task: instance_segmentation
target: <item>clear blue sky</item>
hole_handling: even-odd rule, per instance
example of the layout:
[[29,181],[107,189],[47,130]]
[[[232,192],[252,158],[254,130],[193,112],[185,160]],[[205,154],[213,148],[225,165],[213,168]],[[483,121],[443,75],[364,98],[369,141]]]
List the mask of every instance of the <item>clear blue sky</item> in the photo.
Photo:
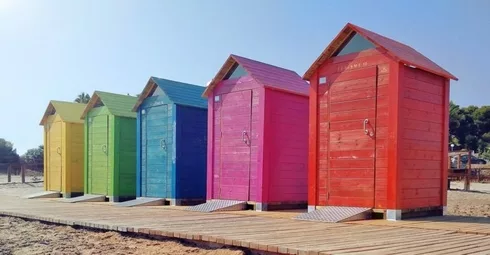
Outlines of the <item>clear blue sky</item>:
[[109,0],[47,1],[0,0],[0,137],[12,141],[20,154],[42,143],[42,128],[38,125],[49,100],[73,100],[79,92],[92,93],[95,89],[119,93],[139,93],[151,75],[203,85],[212,78],[230,53],[234,53],[291,69],[301,75],[348,21],[412,46],[458,77],[460,81],[452,82],[451,99],[462,106],[490,104],[490,88],[487,76],[490,71],[490,1],[479,0],[469,1],[377,1],[365,0],[335,1],[265,0],[241,1],[216,0],[202,1],[196,0],[150,1]]

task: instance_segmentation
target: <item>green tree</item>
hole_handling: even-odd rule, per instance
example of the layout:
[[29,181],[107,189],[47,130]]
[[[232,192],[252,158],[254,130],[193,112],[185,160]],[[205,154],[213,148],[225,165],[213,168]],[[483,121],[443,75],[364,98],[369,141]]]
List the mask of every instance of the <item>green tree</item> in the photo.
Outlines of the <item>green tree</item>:
[[81,103],[85,103],[85,104],[89,102],[90,100],[90,95],[86,93],[82,92],[82,93],[78,95],[76,99],[75,98],[74,102]]
[[15,163],[19,162],[19,156],[14,148],[12,143],[2,138],[0,138],[0,163]]
[[42,145],[38,146],[40,147],[30,149],[24,154],[21,157],[22,161],[26,163],[35,164],[39,164],[43,163],[44,157],[44,146]]

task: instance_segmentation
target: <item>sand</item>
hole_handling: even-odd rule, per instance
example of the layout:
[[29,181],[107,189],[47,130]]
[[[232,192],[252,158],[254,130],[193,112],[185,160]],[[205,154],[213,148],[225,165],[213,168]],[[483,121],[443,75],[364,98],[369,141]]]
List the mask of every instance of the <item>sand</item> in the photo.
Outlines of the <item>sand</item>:
[[468,192],[462,191],[463,187],[463,182],[451,182],[451,189],[460,189],[458,190],[450,190],[448,193],[448,207],[447,213],[451,215],[471,216],[482,217],[490,217],[490,184],[486,183],[471,183],[470,187],[471,191]]
[[195,244],[171,240],[154,240],[132,236],[124,236],[116,232],[99,232],[82,229],[77,229],[67,226],[61,226],[45,224],[33,221],[26,221],[21,219],[8,217],[0,217],[0,254],[88,254],[152,254],[173,255],[188,254],[203,255],[207,254],[226,255],[241,255],[246,253],[241,250],[218,247],[214,248],[199,246]]

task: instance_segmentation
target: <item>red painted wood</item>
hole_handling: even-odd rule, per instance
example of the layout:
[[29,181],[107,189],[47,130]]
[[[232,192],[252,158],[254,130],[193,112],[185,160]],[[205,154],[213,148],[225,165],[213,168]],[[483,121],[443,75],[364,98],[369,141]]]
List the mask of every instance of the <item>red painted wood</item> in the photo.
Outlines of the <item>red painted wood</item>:
[[317,160],[318,150],[319,150],[317,137],[318,137],[319,124],[317,116],[318,112],[318,96],[318,75],[314,74],[310,82],[309,97],[309,138],[308,145],[309,143],[308,156],[308,205],[312,205],[311,206],[319,204],[318,195],[318,175],[317,168],[318,167]]
[[403,192],[398,196],[402,199],[398,209],[411,209],[423,207],[444,205],[446,193],[447,165],[447,149],[448,131],[444,129],[448,126],[448,107],[449,97],[445,90],[445,79],[419,69],[415,69],[403,66],[402,70],[400,92],[401,97],[400,112],[400,140],[403,144],[400,148],[401,157],[399,162],[400,184]]
[[[310,94],[310,118],[318,117],[317,132],[313,132],[310,120],[310,132],[319,135],[315,139],[317,157],[315,161],[316,167],[312,167],[311,156],[310,160],[310,176],[314,175],[313,168],[316,172],[316,180],[309,179],[310,190],[312,185],[316,184],[316,197],[309,192],[310,200],[316,199],[317,205],[324,205],[377,206],[386,204],[386,195],[380,195],[379,202],[376,202],[376,194],[383,194],[386,189],[386,179],[375,180],[375,164],[385,165],[386,160],[379,160],[375,159],[377,144],[374,138],[367,137],[363,131],[363,120],[368,117],[371,121],[368,126],[378,137],[385,140],[388,134],[388,77],[389,73],[386,65],[389,61],[385,55],[375,50],[368,51],[332,58],[322,65],[314,75],[315,79],[309,82],[317,82],[319,77],[327,76],[329,85],[319,85],[317,90],[314,94]],[[335,183],[342,183],[343,178],[347,178],[345,183],[358,182],[345,190],[343,186],[336,186]],[[382,143],[380,143],[380,155],[387,157]],[[375,182],[381,182],[378,190],[375,189]],[[338,194],[344,194],[345,198],[339,199]],[[314,97],[318,98],[317,102],[312,102]],[[310,142],[310,156],[312,152],[311,140]],[[385,169],[379,173],[386,175]],[[362,187],[363,182],[370,184]],[[361,197],[368,193],[370,197]]]
[[[370,67],[368,68],[344,72],[338,75],[332,75],[328,84],[330,91],[327,99],[329,107],[328,111],[320,115],[322,120],[326,119],[333,125],[344,122],[357,122],[357,125],[350,124],[351,129],[346,129],[339,131],[330,131],[327,135],[328,139],[325,141],[320,140],[320,148],[324,147],[328,147],[328,160],[323,163],[323,159],[319,159],[327,169],[329,173],[327,177],[327,199],[326,203],[329,205],[343,205],[343,202],[337,204],[341,198],[356,203],[349,206],[374,206],[374,174],[375,170],[374,165],[375,159],[371,156],[375,154],[375,139],[364,134],[364,127],[363,123],[364,119],[371,119],[366,128],[371,132],[376,132],[376,93],[377,89],[376,82],[377,67]],[[352,81],[357,81],[364,86],[363,92],[352,91],[348,94],[344,91],[336,88],[339,83],[342,88],[347,80],[352,84]],[[371,152],[366,154],[352,153],[350,159],[344,156],[338,157],[334,157],[336,151],[358,151],[365,150]],[[356,172],[359,176],[352,176],[348,174],[339,174],[340,170],[350,171],[354,169],[363,170]]]
[[399,101],[400,95],[399,91],[400,75],[400,64],[396,62],[391,62],[389,66],[390,73],[389,96],[390,107],[389,108],[389,137],[387,146],[388,162],[387,191],[387,209],[398,209],[400,204],[399,191],[399,172],[398,174],[399,155],[398,151],[400,146],[399,141]]
[[444,116],[443,121],[444,125],[441,133],[443,138],[442,141],[441,174],[441,180],[442,184],[441,186],[442,190],[441,195],[441,202],[443,206],[447,206],[447,185],[448,171],[446,171],[448,164],[448,160],[449,128],[449,111],[450,89],[450,83],[449,79],[446,79],[443,84],[444,88],[444,94],[443,92],[444,100],[443,108]]

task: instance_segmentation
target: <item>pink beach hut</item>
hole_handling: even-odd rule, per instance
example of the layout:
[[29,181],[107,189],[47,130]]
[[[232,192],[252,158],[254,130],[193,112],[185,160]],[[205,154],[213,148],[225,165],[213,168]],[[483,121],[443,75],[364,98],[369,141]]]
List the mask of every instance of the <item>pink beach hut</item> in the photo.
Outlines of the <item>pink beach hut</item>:
[[231,204],[225,201],[233,201],[240,204],[242,209],[249,205],[254,205],[256,210],[272,210],[276,209],[306,207],[307,201],[308,120],[308,101],[309,86],[298,74],[293,71],[234,55],[230,55],[215,77],[210,82],[203,94],[208,100],[207,198],[208,203],[214,201],[216,205],[207,208],[207,211],[219,210]]

